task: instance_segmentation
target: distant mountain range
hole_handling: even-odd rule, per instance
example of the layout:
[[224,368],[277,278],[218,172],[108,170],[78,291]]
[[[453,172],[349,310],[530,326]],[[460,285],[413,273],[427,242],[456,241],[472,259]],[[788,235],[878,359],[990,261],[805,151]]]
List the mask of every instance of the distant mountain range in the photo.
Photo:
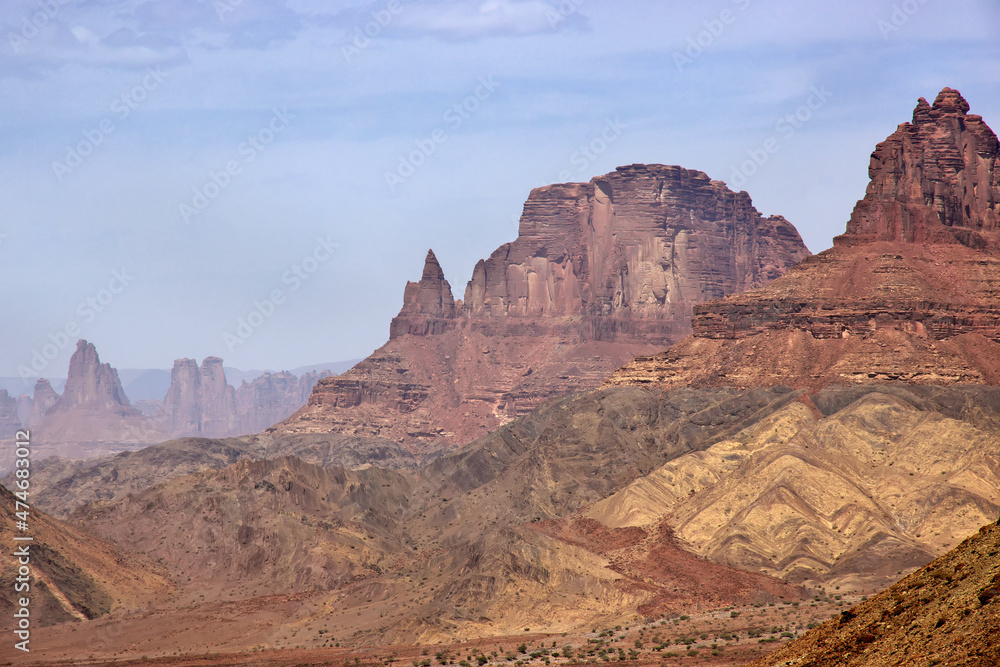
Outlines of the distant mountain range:
[[[172,370],[132,370],[123,374],[131,381],[126,384],[116,369],[101,361],[93,344],[81,339],[70,361],[67,377],[59,393],[46,378],[36,380],[31,396],[23,392],[15,397],[5,389],[0,389],[0,438],[10,438],[17,430],[31,427],[34,456],[58,456],[82,458],[142,447],[173,438],[188,436],[225,437],[256,433],[294,413],[305,404],[316,381],[331,374],[323,365],[309,367],[300,375],[286,371],[256,375],[250,372],[235,371],[242,379],[236,388],[230,382],[219,357],[207,357],[200,367],[194,359],[176,359]],[[0,449],[0,471],[7,471],[12,463],[12,449]],[[324,366],[347,368],[351,362],[340,362]],[[130,399],[129,388],[135,391]]]
[[[118,369],[118,375],[127,396],[132,400],[162,400],[166,394],[170,384],[171,369]],[[334,374],[339,374],[349,369],[360,360],[354,359],[296,367],[287,371],[297,376],[314,372],[328,371]],[[0,376],[0,390],[6,390],[10,396],[31,395],[34,382],[25,380],[19,377]],[[250,382],[266,373],[273,374],[280,371],[270,370],[243,370],[232,367],[224,367],[227,380],[235,385],[244,382]],[[66,382],[66,377],[60,378],[48,378],[53,389],[58,393],[62,392]]]

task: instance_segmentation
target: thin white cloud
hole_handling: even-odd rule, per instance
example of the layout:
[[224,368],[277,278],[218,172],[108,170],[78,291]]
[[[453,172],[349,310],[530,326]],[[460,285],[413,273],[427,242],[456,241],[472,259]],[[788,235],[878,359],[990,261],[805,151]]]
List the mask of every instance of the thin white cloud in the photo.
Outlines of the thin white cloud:
[[465,40],[504,36],[521,36],[551,33],[562,30],[586,28],[587,19],[581,10],[582,0],[562,0],[558,2],[545,2],[541,0],[465,0],[453,1],[431,0],[407,2],[400,0],[394,3],[381,0],[356,9],[341,12],[336,16],[337,22],[349,29],[363,29],[369,22],[383,20],[379,30],[386,36],[405,39],[427,37],[448,41]]
[[7,34],[10,48],[0,61],[0,66],[6,73],[28,75],[32,72],[61,67],[65,65],[110,66],[128,69],[173,64],[187,60],[187,51],[169,40],[148,36],[140,36],[127,29],[119,29],[108,35],[102,36],[90,26],[75,20],[71,23],[61,21],[58,16],[36,32],[28,32],[26,37],[19,33]]

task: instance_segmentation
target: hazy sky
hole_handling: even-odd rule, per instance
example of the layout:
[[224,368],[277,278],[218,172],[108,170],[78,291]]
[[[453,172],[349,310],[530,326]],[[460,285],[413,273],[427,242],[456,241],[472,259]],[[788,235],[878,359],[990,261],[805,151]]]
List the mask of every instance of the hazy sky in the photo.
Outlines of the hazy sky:
[[[798,1],[731,0],[691,3],[644,0],[379,0],[373,3],[308,0],[3,0],[0,54],[0,173],[4,202],[0,219],[0,282],[3,286],[0,375],[14,375],[34,362],[44,376],[62,376],[77,337],[94,341],[103,359],[120,368],[170,367],[174,358],[221,355],[231,367],[276,369],[365,356],[385,341],[407,279],[418,280],[427,247],[433,247],[458,298],[476,261],[516,235],[516,221],[530,188],[560,181],[584,181],[627,163],[656,162],[698,169],[749,192],[759,211],[791,219],[813,252],[827,248],[864,192],[869,154],[900,123],[908,120],[919,95],[932,99],[943,86],[957,87],[993,128],[1000,128],[1000,3],[993,1]],[[766,144],[776,148],[755,170],[736,170]]]

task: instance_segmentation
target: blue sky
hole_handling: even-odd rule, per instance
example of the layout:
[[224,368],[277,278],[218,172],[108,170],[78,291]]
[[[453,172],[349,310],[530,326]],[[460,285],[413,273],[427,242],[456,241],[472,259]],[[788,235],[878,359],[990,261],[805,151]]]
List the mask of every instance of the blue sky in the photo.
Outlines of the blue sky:
[[[218,355],[235,367],[277,369],[365,356],[384,342],[407,280],[418,279],[426,249],[433,248],[459,298],[477,260],[516,235],[516,221],[530,188],[560,181],[584,181],[627,163],[656,162],[698,169],[749,192],[759,210],[792,220],[813,252],[827,248],[864,192],[870,151],[910,115],[919,95],[932,99],[943,86],[957,87],[987,122],[1000,127],[1000,6],[997,2],[724,0],[694,3],[641,0],[380,0],[369,3],[308,0],[7,0],[0,11],[0,167],[5,203],[0,220],[5,325],[0,328],[0,375],[17,375],[19,367],[50,377],[63,376],[76,336],[94,341],[105,360],[120,368],[170,367],[174,358]],[[775,147],[752,173],[739,167],[765,146]]]

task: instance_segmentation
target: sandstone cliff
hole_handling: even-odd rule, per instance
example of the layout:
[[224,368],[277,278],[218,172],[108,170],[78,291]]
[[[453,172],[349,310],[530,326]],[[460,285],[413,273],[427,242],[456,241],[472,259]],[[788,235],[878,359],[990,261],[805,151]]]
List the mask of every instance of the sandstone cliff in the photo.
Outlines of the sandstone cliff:
[[420,281],[406,284],[402,309],[391,325],[389,342],[345,374],[319,382],[306,407],[273,429],[277,433],[343,433],[384,436],[423,452],[464,443],[536,407],[546,399],[597,386],[608,373],[636,354],[661,348],[689,334],[692,305],[769,282],[809,254],[793,226],[780,216],[765,218],[754,209],[747,193],[736,193],[698,171],[663,165],[631,165],[584,183],[557,184],[533,190],[524,206],[518,237],[477,264],[462,300],[456,301],[433,252],[428,252]]
[[106,363],[101,363],[94,345],[84,340],[80,340],[70,361],[67,379],[63,392],[55,406],[56,411],[87,410],[124,416],[134,412],[123,390],[116,370]]
[[[63,393],[42,415],[39,423],[33,424],[32,439],[35,456],[39,458],[50,455],[73,456],[90,456],[148,444],[161,440],[164,436],[131,405],[123,390],[116,370],[106,363],[102,363],[93,344],[81,339],[70,361],[67,380]],[[41,392],[39,410],[52,398],[51,386],[37,386]]]
[[844,236],[837,237],[834,247],[804,261],[781,278],[764,287],[694,307],[693,336],[663,354],[632,361],[611,378],[611,384],[706,385],[756,386],[770,384],[817,387],[832,383],[882,381],[938,384],[1000,383],[1000,248],[996,243],[1000,198],[997,138],[979,116],[967,114],[969,106],[957,91],[945,88],[930,107],[922,98],[914,112],[913,123],[902,124],[872,155],[870,186],[855,208]]
[[1000,172],[996,168],[1000,153],[997,137],[978,115],[968,114],[970,106],[958,91],[945,87],[931,105],[920,97],[910,123],[904,123],[874,150],[869,168],[870,183],[865,196],[854,209],[845,234],[837,239],[837,243],[855,243],[876,240],[914,242],[957,242],[970,247],[1000,249]]
[[35,383],[31,406],[30,415],[28,419],[28,425],[33,426],[41,423],[45,414],[58,402],[60,395],[56,393],[47,379],[39,378]]
[[164,432],[173,434],[215,436],[235,435],[238,428],[235,391],[226,381],[222,359],[214,356],[205,358],[200,368],[194,359],[176,359],[171,374],[171,382],[162,406],[160,418]]
[[250,382],[245,381],[235,390],[236,406],[240,433],[257,433],[288,417],[307,403],[314,386],[320,379],[332,375],[329,371],[305,373],[298,377],[287,371],[276,373],[265,373]]
[[497,317],[574,317],[587,339],[604,340],[639,334],[652,341],[671,341],[688,332],[688,315],[693,304],[767,283],[808,255],[795,228],[780,216],[764,218],[755,210],[746,192],[736,193],[701,172],[659,165],[631,165],[584,183],[554,185],[534,190],[525,205],[517,239],[478,264],[466,289],[463,311],[471,320],[488,321]]

